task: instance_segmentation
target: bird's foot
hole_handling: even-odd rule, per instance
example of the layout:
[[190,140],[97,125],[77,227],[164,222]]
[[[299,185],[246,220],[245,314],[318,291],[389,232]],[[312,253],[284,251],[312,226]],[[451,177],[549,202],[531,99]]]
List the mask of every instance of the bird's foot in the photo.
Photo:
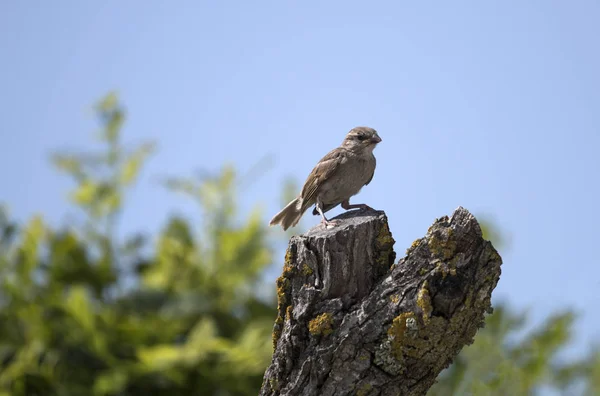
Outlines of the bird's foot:
[[329,228],[333,228],[338,225],[339,225],[339,221],[335,220],[326,220],[322,219],[321,223],[326,229]]

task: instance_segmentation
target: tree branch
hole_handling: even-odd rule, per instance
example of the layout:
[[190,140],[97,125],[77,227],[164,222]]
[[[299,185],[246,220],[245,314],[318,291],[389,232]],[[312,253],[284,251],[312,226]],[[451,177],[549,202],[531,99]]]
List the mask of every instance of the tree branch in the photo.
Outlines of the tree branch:
[[282,274],[277,281],[278,313],[273,332],[274,352],[271,364],[265,372],[261,395],[425,395],[441,371],[448,366],[464,345],[471,344],[478,328],[483,326],[485,312],[491,312],[491,294],[500,277],[501,258],[490,242],[483,239],[478,222],[466,209],[459,207],[450,218],[446,216],[436,220],[424,237],[413,242],[405,257],[395,264],[394,242],[384,213],[352,211],[338,216],[341,224],[330,230],[317,225],[304,235],[291,237]]

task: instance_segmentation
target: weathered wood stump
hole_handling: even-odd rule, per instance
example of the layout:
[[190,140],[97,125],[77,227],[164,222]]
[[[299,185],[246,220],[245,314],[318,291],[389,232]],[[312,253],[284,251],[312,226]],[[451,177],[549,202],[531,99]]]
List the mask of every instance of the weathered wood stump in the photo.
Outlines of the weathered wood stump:
[[445,216],[435,221],[424,237],[413,242],[405,257],[395,263],[394,240],[390,232],[385,213],[378,211],[349,211],[335,218],[341,223],[331,230],[317,225],[304,235],[291,237],[282,274],[277,281],[278,313],[273,332],[274,353],[271,364],[265,372],[261,395],[309,395],[313,396],[370,395],[425,395],[440,372],[452,362],[463,346],[471,343],[478,329],[483,326],[485,312],[491,312],[491,294],[500,277],[501,258],[490,242],[483,239],[478,222],[466,209],[460,207],[449,217]]

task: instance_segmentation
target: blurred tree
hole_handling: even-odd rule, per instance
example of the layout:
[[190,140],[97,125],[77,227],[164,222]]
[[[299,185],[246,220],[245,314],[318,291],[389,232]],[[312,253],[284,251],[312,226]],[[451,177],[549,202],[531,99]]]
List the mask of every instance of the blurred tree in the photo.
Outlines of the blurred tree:
[[[257,209],[244,218],[238,212],[238,190],[254,173],[240,179],[231,166],[198,179],[169,178],[166,186],[195,200],[202,214],[202,222],[194,227],[187,219],[175,216],[169,219],[150,250],[143,232],[119,239],[117,229],[128,189],[133,185],[155,146],[148,142],[128,149],[122,142],[121,133],[126,113],[115,94],[109,94],[95,106],[100,122],[101,151],[90,153],[64,153],[53,156],[53,163],[76,182],[68,197],[83,215],[83,222],[76,226],[52,229],[38,215],[22,226],[13,222],[5,209],[0,206],[0,396],[159,395],[256,395],[272,353],[271,332],[275,314],[275,300],[263,296],[261,279],[272,260],[271,242],[268,238],[266,223]],[[431,395],[500,394],[529,394],[543,384],[559,390],[600,394],[600,353],[594,352],[587,358],[568,365],[557,365],[556,353],[567,344],[573,314],[558,314],[548,319],[539,329],[515,341],[511,338],[524,327],[525,314],[516,315],[500,304],[472,345],[464,350],[432,390]],[[298,188],[290,180],[284,192],[285,204]],[[487,237],[495,238],[492,226],[482,224]]]
[[[237,212],[235,173],[230,167],[199,182],[181,179],[171,180],[171,188],[188,193],[198,204],[204,218],[197,236],[186,218],[172,217],[160,234],[152,257],[142,255],[145,239],[136,234],[122,242],[116,239],[118,220],[127,190],[134,182],[154,146],[146,143],[129,150],[121,143],[121,130],[126,114],[114,94],[109,94],[95,107],[103,129],[100,134],[103,150],[97,153],[58,154],[52,158],[55,165],[73,178],[76,184],[69,197],[84,215],[85,222],[79,227],[52,230],[37,216],[21,229],[12,222],[4,209],[0,214],[0,395],[26,395],[254,395],[261,385],[263,372],[271,357],[271,333],[275,312],[274,301],[259,298],[256,292],[262,273],[272,261],[265,227],[258,210],[241,222]],[[129,287],[122,288],[127,274]]]

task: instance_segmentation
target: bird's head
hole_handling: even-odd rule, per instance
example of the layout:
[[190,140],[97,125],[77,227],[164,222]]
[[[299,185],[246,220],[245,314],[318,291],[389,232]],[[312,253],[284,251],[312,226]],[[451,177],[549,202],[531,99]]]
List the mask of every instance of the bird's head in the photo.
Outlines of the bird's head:
[[341,146],[349,150],[356,151],[360,151],[364,150],[370,152],[372,152],[376,145],[382,141],[375,129],[369,127],[359,126],[361,127],[356,127],[349,131],[344,140]]

